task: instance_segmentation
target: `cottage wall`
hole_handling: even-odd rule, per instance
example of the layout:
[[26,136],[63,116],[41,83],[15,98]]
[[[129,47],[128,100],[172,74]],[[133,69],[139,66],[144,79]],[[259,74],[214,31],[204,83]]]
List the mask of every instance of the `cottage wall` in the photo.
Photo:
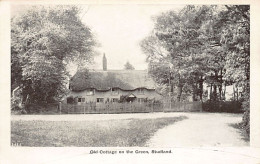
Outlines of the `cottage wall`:
[[[102,91],[94,90],[94,94],[92,95],[87,95],[88,91],[88,90],[81,91],[79,92],[71,91],[71,92],[70,96],[81,98],[85,98],[85,100],[83,103],[90,102],[97,102],[97,98],[103,98],[105,102],[106,101],[112,101],[112,99],[120,99],[120,96],[123,96],[131,94],[135,95],[137,99],[140,98],[146,98],[150,99],[161,100],[162,98],[163,97],[154,90],[150,90],[144,89],[141,91],[137,90],[139,89],[132,91],[126,91],[118,89],[116,91],[112,91],[112,89],[108,90],[110,91]],[[83,102],[78,102],[78,104],[83,104],[81,103]]]

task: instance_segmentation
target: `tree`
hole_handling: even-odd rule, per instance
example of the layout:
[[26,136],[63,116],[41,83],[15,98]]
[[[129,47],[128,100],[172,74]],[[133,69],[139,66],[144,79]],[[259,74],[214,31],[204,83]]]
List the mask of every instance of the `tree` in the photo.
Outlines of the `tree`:
[[124,69],[127,70],[134,70],[135,69],[132,64],[131,64],[127,61],[125,65],[124,64]]
[[[249,78],[249,74],[242,73],[234,70],[240,64],[242,70],[249,72],[249,56],[242,52],[249,51],[249,21],[245,22],[249,16],[247,6],[241,6],[201,6],[187,5],[179,12],[170,11],[163,13],[155,18],[155,25],[151,34],[140,43],[143,51],[147,56],[147,61],[152,65],[156,65],[157,69],[151,69],[150,73],[159,78],[166,78],[173,82],[168,83],[175,86],[178,90],[177,99],[179,102],[183,90],[191,93],[194,101],[198,99],[202,100],[203,88],[203,82],[207,83],[211,88],[210,96],[213,101],[221,100],[225,98],[225,85],[234,83],[238,84],[246,81],[241,76]],[[162,76],[165,72],[158,72],[165,62],[172,66],[167,74],[172,76]],[[245,62],[241,63],[231,59],[235,57],[239,60]],[[160,81],[165,83],[166,79]],[[242,53],[245,56],[240,57]],[[239,51],[236,47],[240,47]]]
[[235,83],[238,87],[242,88],[242,106],[245,111],[243,118],[243,123],[249,136],[250,133],[250,5],[226,5],[227,10],[222,13],[223,22],[225,23],[225,28],[221,34],[221,42],[225,45],[228,52],[227,57],[227,61],[225,67],[227,72],[225,78],[229,79]]
[[88,27],[82,23],[79,17],[80,10],[74,6],[34,6],[18,14],[13,16],[11,20],[11,62],[12,85],[21,87],[22,89],[23,101],[29,103],[51,102],[60,99],[66,92],[66,85],[68,77],[68,73],[65,67],[69,62],[75,62],[79,65],[87,64],[93,57],[94,53],[94,48],[96,44],[95,38]]
[[[201,6],[187,5],[179,12],[170,11],[163,13],[155,18],[155,25],[151,34],[141,42],[141,47],[143,51],[147,56],[147,60],[151,66],[149,66],[150,72],[158,83],[173,85],[179,89],[176,100],[180,101],[180,97],[183,91],[191,93],[194,101],[198,95],[202,101],[203,87],[203,83],[210,85],[210,100],[216,102],[225,99],[225,85],[235,84],[236,90],[240,87],[242,96],[239,99],[236,93],[236,100],[243,101],[243,109],[246,110],[244,119],[249,132],[249,107],[250,75],[250,10],[249,5],[243,5],[209,6],[205,5]],[[171,66],[166,70],[165,63]]]
[[[198,93],[202,100],[202,91],[197,91],[199,86],[200,90],[203,90],[202,83],[202,75],[204,70],[205,65],[203,62],[205,55],[202,51],[201,47],[203,43],[200,37],[200,26],[202,23],[199,12],[202,13],[203,10],[199,9],[196,9],[192,6],[188,6],[179,13],[172,11],[167,12],[160,15],[155,19],[155,27],[152,34],[145,39],[141,42],[141,46],[143,50],[148,56],[148,62],[152,63],[152,66],[155,62],[158,68],[162,63],[166,63],[170,66],[168,79],[172,82],[168,84],[174,85],[177,89],[177,101],[181,101],[181,96],[183,91],[192,92],[194,95],[193,97],[195,101]],[[150,71],[153,75],[154,71]],[[161,73],[156,73],[159,75]],[[182,88],[185,86],[187,88]]]
[[[227,4],[227,11],[223,13],[223,21],[225,23],[225,27],[221,35],[221,41],[228,51],[227,56],[227,61],[225,66],[226,72],[225,78],[229,79],[236,83],[238,87],[242,87],[243,93],[243,99],[249,103],[250,81],[250,24],[249,5],[240,5],[228,6]],[[249,108],[249,104],[247,104],[247,108]],[[225,15],[228,19],[224,17]]]

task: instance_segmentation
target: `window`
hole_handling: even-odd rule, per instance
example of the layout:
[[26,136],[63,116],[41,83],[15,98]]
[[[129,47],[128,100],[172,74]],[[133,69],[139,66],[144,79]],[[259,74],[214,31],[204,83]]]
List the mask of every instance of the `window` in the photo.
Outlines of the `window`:
[[112,95],[118,95],[119,93],[119,92],[118,88],[112,88]]
[[94,95],[94,89],[90,89],[86,90],[86,95],[89,96]]
[[139,103],[142,103],[146,100],[143,98],[139,98],[137,99]]
[[117,98],[112,98],[111,101],[114,102],[118,102],[120,100]]
[[136,91],[138,91],[138,94],[144,94],[144,89],[142,88],[140,88]]
[[97,98],[97,102],[99,103],[103,102],[102,103],[104,102],[104,98]]
[[78,102],[85,102],[85,98],[78,98]]

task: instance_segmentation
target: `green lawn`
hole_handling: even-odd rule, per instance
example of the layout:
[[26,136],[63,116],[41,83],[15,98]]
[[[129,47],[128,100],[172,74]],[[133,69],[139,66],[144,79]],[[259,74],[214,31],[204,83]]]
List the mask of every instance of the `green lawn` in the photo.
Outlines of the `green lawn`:
[[150,138],[157,130],[169,125],[187,118],[183,116],[179,117],[164,118],[150,119],[136,119],[114,120],[90,121],[11,121],[11,143],[19,143],[23,146],[50,147],[58,146],[59,147],[67,146],[86,147],[114,147],[118,146],[122,147],[141,146],[145,146],[146,143]]

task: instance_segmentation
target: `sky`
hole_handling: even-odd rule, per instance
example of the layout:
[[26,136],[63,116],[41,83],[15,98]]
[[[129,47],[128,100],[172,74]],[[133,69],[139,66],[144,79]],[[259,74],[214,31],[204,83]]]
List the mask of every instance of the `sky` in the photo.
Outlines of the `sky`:
[[[94,58],[94,63],[86,67],[93,69],[102,69],[102,62],[103,54],[105,53],[107,60],[107,66],[108,70],[121,70],[124,68],[124,64],[128,61],[133,65],[136,70],[143,70],[147,69],[148,65],[146,61],[146,55],[142,51],[140,46],[140,42],[152,31],[154,23],[152,17],[160,15],[160,13],[172,10],[178,11],[184,7],[184,5],[151,5],[125,4],[119,5],[113,4],[107,5],[101,4],[103,5],[78,5],[82,10],[80,17],[83,23],[87,25],[91,30],[94,34],[96,39],[100,45],[97,49],[99,55]],[[71,76],[75,74],[77,70],[77,66],[73,64],[69,64],[67,68]],[[12,14],[17,14],[22,10],[27,9],[26,6],[20,7],[12,7]]]
[[83,8],[82,16],[82,20],[85,24],[91,28],[100,44],[98,51],[102,54],[94,58],[95,63],[91,68],[98,69],[102,69],[102,62],[103,52],[107,56],[108,69],[115,70],[122,69],[124,68],[124,64],[128,61],[134,66],[136,70],[142,70],[147,69],[146,56],[141,50],[139,44],[142,39],[149,35],[153,28],[153,22],[152,17],[157,15],[164,11],[173,10],[180,10],[184,5],[126,5],[84,5],[80,7]]

